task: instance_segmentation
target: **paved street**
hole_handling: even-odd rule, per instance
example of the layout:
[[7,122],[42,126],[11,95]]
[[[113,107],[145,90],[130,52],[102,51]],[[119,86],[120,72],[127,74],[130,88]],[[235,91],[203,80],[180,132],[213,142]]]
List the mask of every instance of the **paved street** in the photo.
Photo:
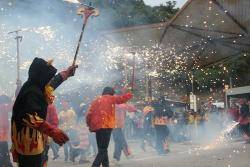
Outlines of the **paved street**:
[[[123,158],[119,166],[140,167],[186,167],[250,167],[250,144],[246,144],[241,141],[236,142],[232,142],[227,144],[220,145],[213,149],[207,150],[199,149],[198,144],[189,143],[171,144],[171,152],[166,156],[158,156],[152,148],[148,148],[147,152],[143,152],[139,147],[139,143],[137,142],[130,143],[134,152],[134,157],[131,159],[127,159]],[[57,161],[50,160],[49,167],[63,167],[63,166],[67,167],[71,166],[78,167],[88,167],[92,165],[90,164],[79,165],[76,163],[74,164],[70,162],[65,163],[62,155]],[[112,149],[113,142],[110,149],[110,154],[112,153]],[[63,153],[61,148],[61,150],[61,156]]]

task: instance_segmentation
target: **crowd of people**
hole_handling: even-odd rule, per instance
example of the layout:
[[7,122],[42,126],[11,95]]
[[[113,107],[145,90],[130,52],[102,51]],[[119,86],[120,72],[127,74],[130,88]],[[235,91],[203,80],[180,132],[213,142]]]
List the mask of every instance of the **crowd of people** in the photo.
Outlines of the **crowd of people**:
[[[52,161],[63,155],[59,154],[60,148],[63,148],[65,162],[70,161],[80,163],[78,164],[90,163],[90,155],[95,157],[91,167],[109,167],[108,147],[112,136],[114,143],[113,163],[119,163],[122,153],[128,158],[133,157],[133,153],[129,145],[128,139],[135,139],[140,141],[140,147],[143,151],[147,151],[147,146],[154,148],[159,155],[165,155],[170,152],[169,141],[178,142],[191,140],[195,136],[199,135],[199,128],[206,132],[206,122],[212,119],[221,119],[216,122],[221,123],[227,119],[229,114],[231,119],[239,123],[239,128],[246,140],[250,139],[250,117],[249,106],[250,102],[245,99],[240,99],[237,103],[233,103],[227,112],[212,105],[202,104],[198,111],[190,110],[186,105],[182,111],[175,111],[171,102],[161,96],[156,100],[147,102],[142,106],[137,106],[127,103],[133,96],[132,92],[128,90],[117,92],[111,87],[105,87],[101,95],[92,100],[87,107],[78,107],[82,110],[77,112],[71,104],[74,99],[61,100],[59,109],[55,102],[54,90],[63,82],[73,75],[77,67],[74,65],[56,75],[57,70],[52,66],[52,62],[38,58],[34,58],[29,70],[29,78],[19,90],[14,100],[5,95],[0,95],[0,167],[12,167],[12,161],[10,157],[10,149],[13,157],[13,162],[17,162],[20,167],[34,166],[39,167],[46,167],[49,159],[49,149],[51,149],[53,154]],[[9,148],[8,143],[12,142],[12,146]]]

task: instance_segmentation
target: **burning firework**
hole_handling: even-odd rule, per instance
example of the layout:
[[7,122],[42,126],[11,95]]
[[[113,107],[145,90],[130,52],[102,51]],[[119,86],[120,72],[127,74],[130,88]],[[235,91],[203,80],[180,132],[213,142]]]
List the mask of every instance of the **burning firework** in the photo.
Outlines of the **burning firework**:
[[208,145],[205,145],[207,146],[201,148],[201,150],[208,150],[216,148],[218,145],[222,143],[227,141],[228,137],[228,133],[229,135],[239,123],[234,121],[227,126],[225,128],[215,140],[215,141]]

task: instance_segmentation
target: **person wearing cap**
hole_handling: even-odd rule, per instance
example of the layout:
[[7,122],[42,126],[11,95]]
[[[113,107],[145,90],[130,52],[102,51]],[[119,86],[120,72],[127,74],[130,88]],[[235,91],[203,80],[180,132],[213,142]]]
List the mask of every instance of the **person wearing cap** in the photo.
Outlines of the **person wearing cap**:
[[87,112],[86,117],[86,122],[88,127],[91,132],[95,132],[96,133],[96,137],[98,149],[98,153],[92,165],[92,167],[100,167],[101,164],[102,166],[103,167],[109,167],[108,148],[112,131],[115,127],[116,123],[115,118],[115,105],[125,103],[133,97],[132,93],[127,93],[123,95],[114,95],[115,93],[114,89],[110,87],[105,87],[101,96],[97,97],[91,104]]

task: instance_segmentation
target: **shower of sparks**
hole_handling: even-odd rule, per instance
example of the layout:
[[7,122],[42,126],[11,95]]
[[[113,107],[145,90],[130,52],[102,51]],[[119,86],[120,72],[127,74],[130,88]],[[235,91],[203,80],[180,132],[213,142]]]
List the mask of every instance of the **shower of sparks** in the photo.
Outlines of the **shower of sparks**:
[[50,26],[43,26],[45,27],[31,28],[25,28],[21,30],[24,31],[33,32],[35,33],[42,36],[43,37],[45,42],[53,40],[55,37],[55,31],[51,29],[53,28]]
[[[71,64],[75,48],[76,40],[79,34],[74,28],[76,21],[74,16],[66,25],[60,20],[56,20],[55,22],[46,24],[25,25],[19,26],[9,22],[9,17],[19,20],[24,20],[24,16],[20,15],[15,16],[10,12],[9,8],[13,7],[13,3],[9,3],[6,8],[2,7],[0,11],[6,19],[6,22],[3,21],[0,25],[1,34],[0,45],[0,58],[3,69],[10,68],[10,73],[15,77],[15,67],[16,59],[15,42],[14,37],[7,34],[10,30],[23,29],[20,33],[23,37],[20,48],[21,53],[21,77],[23,81],[27,76],[27,71],[32,59],[36,56],[48,59],[55,58],[54,64],[58,69],[62,69]],[[132,48],[135,55],[135,80],[137,86],[145,86],[145,77],[150,75],[154,80],[154,92],[157,97],[158,89],[167,92],[166,87],[173,91],[168,93],[174,97],[178,96],[178,89],[185,89],[186,85],[190,84],[190,80],[192,75],[189,68],[190,62],[194,63],[192,69],[200,71],[202,75],[211,78],[211,85],[207,85],[205,78],[194,78],[194,82],[197,83],[197,91],[201,91],[214,88],[217,83],[221,81],[220,78],[211,77],[213,74],[205,69],[201,69],[197,60],[199,53],[193,50],[193,45],[197,45],[206,49],[204,46],[208,43],[205,39],[194,40],[191,44],[182,45],[180,44],[166,46],[162,47],[152,42],[151,47],[143,46],[139,48]],[[120,45],[116,42],[101,38],[85,41],[82,47],[77,61],[79,68],[76,73],[76,77],[72,78],[70,83],[65,83],[62,89],[63,91],[79,87],[85,83],[98,85],[110,83],[123,80],[127,83],[131,82],[131,78],[133,65],[133,54],[131,54],[131,49],[126,46]],[[225,20],[223,20],[220,13],[213,12],[214,4],[209,0],[206,14],[202,19],[202,27],[207,30],[211,29],[217,25],[221,25],[225,24]],[[16,77],[10,78],[0,72],[2,76],[1,81],[2,90],[14,90],[9,87],[14,85]],[[188,14],[183,22],[183,26],[187,27],[193,27],[195,22],[191,16]],[[230,73],[222,67],[218,75],[225,75]],[[79,0],[63,0],[72,3],[79,3]],[[133,42],[132,37],[128,35],[127,39],[129,43]],[[216,54],[216,50],[211,50],[211,58]],[[220,22],[211,21],[211,17],[215,18]],[[214,37],[208,34],[207,38],[211,39]],[[178,48],[185,49],[180,53]],[[68,13],[72,13],[72,7]],[[226,84],[225,79],[222,84]],[[11,84],[5,85],[6,82]],[[48,6],[49,9],[53,7]]]
[[233,122],[231,123],[227,126],[226,126],[224,130],[223,129],[217,138],[216,138],[214,142],[210,143],[210,144],[200,148],[200,150],[207,150],[214,149],[221,144],[225,144],[225,141],[226,143],[229,139],[230,141],[230,137],[228,137],[228,133],[229,135],[236,127],[239,123],[237,122]]

